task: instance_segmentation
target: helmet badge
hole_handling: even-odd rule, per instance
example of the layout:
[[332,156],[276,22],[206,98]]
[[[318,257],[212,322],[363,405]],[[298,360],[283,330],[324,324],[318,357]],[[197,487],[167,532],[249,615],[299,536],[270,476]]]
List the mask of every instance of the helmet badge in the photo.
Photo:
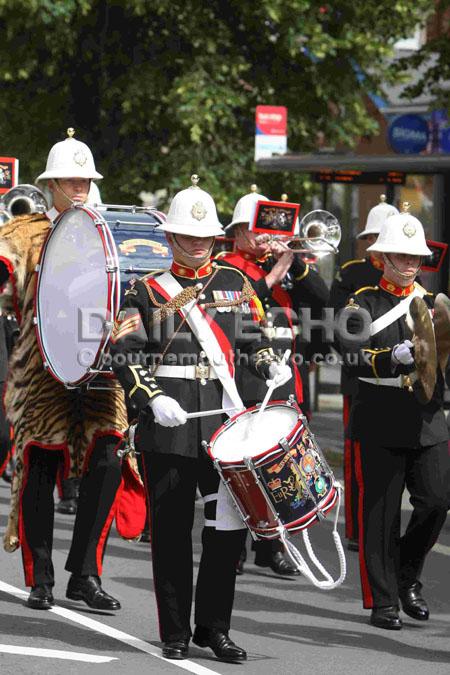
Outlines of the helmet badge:
[[88,159],[85,153],[84,153],[82,149],[78,150],[74,153],[73,158],[74,162],[81,167],[85,165]]
[[413,237],[416,233],[416,228],[414,224],[413,223],[409,223],[407,222],[403,227],[403,233],[409,238]]
[[192,217],[199,221],[205,218],[207,214],[207,210],[204,205],[201,201],[197,201],[192,207],[191,212]]

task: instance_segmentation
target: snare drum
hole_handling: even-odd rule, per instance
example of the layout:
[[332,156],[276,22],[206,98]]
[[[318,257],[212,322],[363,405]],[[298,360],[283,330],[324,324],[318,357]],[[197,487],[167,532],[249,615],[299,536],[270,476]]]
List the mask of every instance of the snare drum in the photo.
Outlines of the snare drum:
[[69,388],[79,386],[92,380],[99,372],[103,372],[104,353],[121,301],[121,296],[130,279],[158,269],[170,267],[172,258],[163,233],[154,229],[164,221],[164,215],[156,211],[129,207],[110,207],[106,205],[96,208],[85,205],[75,205],[62,213],[55,221],[44,244],[38,266],[35,305],[35,321],[39,345],[45,366],[55,378]]
[[256,420],[259,409],[256,405],[233,417],[217,430],[207,447],[207,451],[226,484],[249,529],[260,539],[278,539],[280,526],[291,532],[303,530],[322,518],[334,505],[338,495],[333,474],[307,425],[306,419],[297,405],[292,402],[275,401],[270,403]]

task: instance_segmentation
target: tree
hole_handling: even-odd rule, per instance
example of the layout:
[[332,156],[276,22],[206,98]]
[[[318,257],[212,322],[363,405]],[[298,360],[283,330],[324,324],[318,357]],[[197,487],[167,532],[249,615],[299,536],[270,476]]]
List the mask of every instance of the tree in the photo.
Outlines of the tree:
[[411,32],[429,8],[429,1],[341,0],[321,4],[313,0],[261,0],[258,4],[232,0],[113,0],[0,0],[0,17],[4,37],[0,45],[0,77],[3,86],[0,101],[0,127],[3,153],[21,158],[21,181],[31,181],[42,171],[49,148],[72,125],[78,130],[77,137],[91,145],[100,171],[106,176],[101,193],[109,201],[134,204],[140,191],[167,188],[170,194],[189,184],[189,175],[194,172],[203,177],[201,185],[215,196],[220,211],[227,212],[255,180],[263,192],[276,199],[284,190],[294,199],[309,189],[305,177],[257,172],[253,161],[255,105],[262,104],[286,105],[289,110],[289,148],[294,151],[310,151],[316,148],[317,133],[324,134],[328,144],[350,146],[362,135],[376,133],[376,124],[366,110],[363,95],[393,81],[388,59],[394,41]]

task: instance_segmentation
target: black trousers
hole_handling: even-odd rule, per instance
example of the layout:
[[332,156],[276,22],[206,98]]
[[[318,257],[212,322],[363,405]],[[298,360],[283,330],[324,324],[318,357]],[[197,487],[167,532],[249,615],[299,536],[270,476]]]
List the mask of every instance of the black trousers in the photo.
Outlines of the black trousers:
[[[105,436],[97,440],[91,454],[87,470],[81,479],[79,500],[71,547],[65,570],[82,575],[101,575],[104,552],[113,517],[113,507],[117,490],[121,481],[121,472],[120,463],[114,451],[118,440],[113,436]],[[32,445],[25,463],[24,485],[21,498],[20,511],[21,546],[26,586],[33,586],[43,584],[54,585],[54,570],[52,560],[54,517],[54,492],[58,468],[63,460],[63,452],[43,449]]]
[[[398,605],[399,591],[419,579],[426,556],[436,541],[446,518],[447,511],[450,506],[450,456],[447,442],[418,449],[386,448],[367,440],[355,443],[359,489],[359,519],[360,569],[364,608]],[[413,511],[403,536],[401,536],[401,500],[405,485],[409,492]]]
[[217,516],[214,496],[218,491],[220,478],[210,459],[202,455],[197,459],[171,454],[146,453],[144,458],[147,489],[149,500],[154,581],[159,619],[161,641],[168,641],[191,637],[190,623],[193,589],[193,563],[192,534],[197,484],[205,502],[205,515],[206,523],[202,533],[202,552],[197,580],[195,599],[195,623],[200,626],[229,631],[235,586],[236,566],[247,530],[218,530],[213,524]]
[[[12,447],[11,436],[11,427],[6,417],[6,413],[0,400],[0,477],[7,465]],[[2,395],[5,383],[0,380],[0,395]]]

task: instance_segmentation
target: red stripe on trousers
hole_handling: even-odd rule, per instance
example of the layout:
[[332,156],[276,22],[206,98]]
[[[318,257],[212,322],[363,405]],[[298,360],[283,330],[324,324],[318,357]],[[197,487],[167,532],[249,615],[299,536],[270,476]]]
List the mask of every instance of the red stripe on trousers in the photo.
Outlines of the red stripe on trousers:
[[359,490],[358,513],[359,535],[359,552],[360,574],[364,608],[369,609],[373,607],[373,598],[368,576],[367,568],[365,558],[365,550],[364,543],[365,535],[363,518],[364,504],[364,485],[362,472],[361,453],[361,445],[359,441],[354,441],[355,467],[355,472]]
[[349,539],[353,539],[355,535],[355,530],[353,521],[352,504],[354,497],[352,489],[352,443],[351,439],[347,438],[347,429],[349,421],[351,397],[348,395],[343,395],[343,416],[344,438],[344,478],[345,498],[344,502],[345,514],[345,536]]

